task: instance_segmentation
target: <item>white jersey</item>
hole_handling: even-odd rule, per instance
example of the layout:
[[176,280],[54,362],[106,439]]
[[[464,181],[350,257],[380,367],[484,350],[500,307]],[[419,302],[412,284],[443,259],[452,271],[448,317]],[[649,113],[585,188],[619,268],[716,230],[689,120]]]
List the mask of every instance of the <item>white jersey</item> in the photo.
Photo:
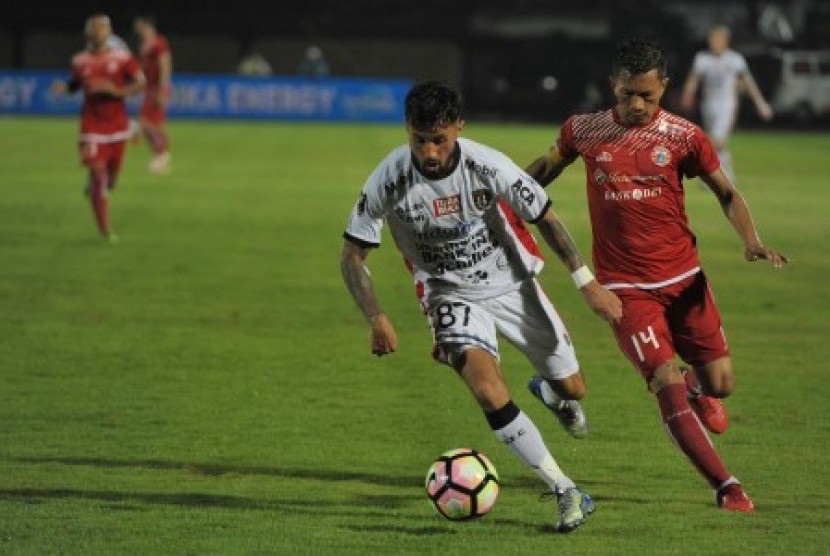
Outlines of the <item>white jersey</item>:
[[737,102],[737,79],[739,75],[748,73],[748,65],[742,54],[728,48],[719,56],[714,54],[710,51],[700,51],[695,57],[692,71],[701,77],[702,101],[703,105],[719,106],[726,112],[730,112]]
[[344,237],[361,245],[375,247],[381,244],[381,231],[384,221],[388,222],[392,236],[414,275],[422,300],[426,301],[432,293],[450,293],[469,300],[484,299],[518,288],[521,282],[541,271],[543,262],[538,245],[521,220],[536,221],[547,212],[550,202],[543,188],[504,154],[471,140],[459,138],[457,164],[448,176],[433,181],[424,176],[414,167],[410,146],[403,145],[392,151],[370,175],[350,216]]

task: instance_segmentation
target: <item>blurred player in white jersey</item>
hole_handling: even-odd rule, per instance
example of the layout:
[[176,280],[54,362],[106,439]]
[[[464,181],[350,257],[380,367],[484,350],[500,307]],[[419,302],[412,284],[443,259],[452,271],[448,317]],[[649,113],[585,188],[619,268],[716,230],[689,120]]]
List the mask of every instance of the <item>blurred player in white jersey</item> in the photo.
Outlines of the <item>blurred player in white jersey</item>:
[[587,304],[609,322],[621,318],[620,299],[597,283],[584,263],[569,234],[552,210],[545,191],[505,155],[481,144],[459,137],[464,125],[460,94],[441,82],[425,82],[414,87],[406,98],[406,129],[409,143],[392,151],[370,175],[354,207],[345,232],[341,266],[344,281],[371,328],[371,352],[381,357],[398,349],[395,329],[378,302],[365,261],[371,249],[380,246],[382,225],[386,222],[416,281],[416,290],[433,329],[435,359],[454,368],[473,394],[495,435],[545,481],[560,503],[557,530],[570,531],[578,527],[593,510],[593,502],[561,471],[532,421],[513,403],[499,365],[498,333],[524,353],[536,371],[529,387],[560,419],[572,435],[580,437],[588,433],[585,418],[578,400],[584,396],[585,386],[574,349],[563,322],[535,279],[543,264],[540,249],[522,221],[536,224],[544,240],[570,271]]
[[709,33],[709,49],[697,53],[691,70],[685,82],[681,99],[681,108],[689,114],[693,111],[697,90],[701,88],[701,100],[700,109],[703,127],[715,145],[724,172],[734,184],[735,179],[728,142],[737,117],[739,92],[745,91],[751,98],[760,117],[765,120],[771,120],[773,111],[765,99],[752,76],[745,58],[739,53],[729,48],[730,32],[726,26],[716,26]]

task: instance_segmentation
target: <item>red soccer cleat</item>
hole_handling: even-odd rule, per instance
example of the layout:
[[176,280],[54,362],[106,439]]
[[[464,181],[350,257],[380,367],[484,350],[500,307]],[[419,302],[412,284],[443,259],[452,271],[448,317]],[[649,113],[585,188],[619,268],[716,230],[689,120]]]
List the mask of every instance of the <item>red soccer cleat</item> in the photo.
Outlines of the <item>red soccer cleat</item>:
[[724,510],[748,513],[754,512],[754,505],[739,483],[733,483],[721,489],[717,494],[717,505]]
[[683,367],[680,369],[686,383],[689,400],[690,405],[697,415],[699,419],[708,430],[715,434],[722,434],[728,429],[728,416],[722,401],[717,398],[703,394],[701,386],[698,382],[694,370]]
[[708,430],[715,434],[721,434],[727,430],[728,426],[728,416],[724,406],[720,399],[704,395],[700,395],[689,399],[690,404],[700,420]]

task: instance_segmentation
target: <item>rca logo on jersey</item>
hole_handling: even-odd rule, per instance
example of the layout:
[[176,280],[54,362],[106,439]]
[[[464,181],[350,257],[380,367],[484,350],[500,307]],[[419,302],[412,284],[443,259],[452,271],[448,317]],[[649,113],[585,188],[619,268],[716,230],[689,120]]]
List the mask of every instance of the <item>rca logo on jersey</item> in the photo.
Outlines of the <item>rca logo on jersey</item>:
[[601,168],[597,168],[594,173],[594,180],[598,185],[602,185],[606,182],[608,177],[605,171],[604,172]]
[[520,178],[511,187],[527,205],[531,205],[535,200],[535,195],[530,188],[526,184],[525,186]]
[[439,198],[433,200],[433,205],[435,217],[439,217],[447,215],[459,213],[461,209],[461,202],[460,195],[454,195],[449,197]]
[[659,167],[663,167],[667,165],[671,162],[671,155],[670,151],[666,148],[662,146],[658,146],[653,149],[651,154],[651,158],[655,165]]
[[610,152],[604,151],[597,155],[596,160],[598,162],[611,162],[613,161],[613,157]]

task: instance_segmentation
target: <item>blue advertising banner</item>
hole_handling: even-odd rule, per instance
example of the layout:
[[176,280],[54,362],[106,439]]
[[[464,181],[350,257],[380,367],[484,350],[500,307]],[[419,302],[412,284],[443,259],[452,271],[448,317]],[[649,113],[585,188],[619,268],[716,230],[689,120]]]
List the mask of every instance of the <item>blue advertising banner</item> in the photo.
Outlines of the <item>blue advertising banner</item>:
[[[403,79],[344,78],[257,77],[177,74],[174,78],[172,96],[168,111],[170,117],[242,119],[264,119],[306,121],[385,122],[398,123],[403,121],[404,99],[411,85],[410,81]],[[53,81],[67,78],[69,72],[0,70],[0,114],[59,115],[78,114],[81,102],[81,94],[54,96],[49,89]],[[136,114],[142,98],[141,94],[129,99],[130,112]]]

